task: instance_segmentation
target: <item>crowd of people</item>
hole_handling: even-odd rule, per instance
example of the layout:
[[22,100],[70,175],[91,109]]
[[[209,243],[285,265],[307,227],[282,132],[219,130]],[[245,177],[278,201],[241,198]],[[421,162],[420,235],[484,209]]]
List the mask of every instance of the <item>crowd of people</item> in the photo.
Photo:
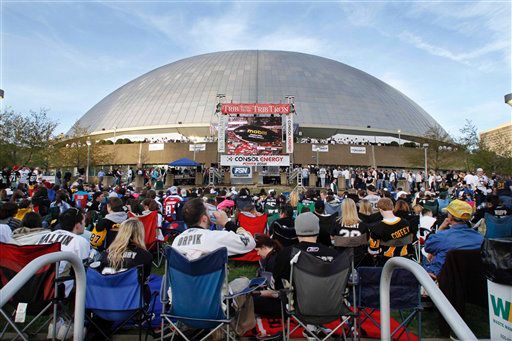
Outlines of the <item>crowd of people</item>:
[[[241,257],[255,250],[260,259],[258,273],[268,277],[267,286],[254,297],[255,313],[265,316],[281,316],[278,292],[283,286],[283,280],[289,278],[292,249],[297,248],[330,263],[344,248],[334,245],[335,236],[364,238],[364,243],[355,249],[355,266],[381,266],[392,257],[404,257],[420,261],[434,280],[440,273],[447,253],[454,249],[479,249],[484,237],[477,229],[486,213],[500,217],[511,215],[512,178],[493,174],[488,177],[481,168],[466,174],[458,172],[430,173],[426,176],[422,171],[302,167],[303,179],[315,171],[321,180],[318,188],[279,193],[274,190],[251,191],[247,188],[225,187],[197,187],[181,188],[174,186],[158,191],[149,186],[137,191],[132,184],[134,173],[125,180],[121,177],[113,184],[85,182],[83,176],[75,177],[68,172],[59,176],[57,183],[48,182],[41,175],[41,170],[24,167],[10,172],[4,170],[0,184],[0,242],[21,245],[60,243],[61,250],[72,252],[103,274],[112,273],[137,266],[143,266],[143,275],[146,280],[152,270],[153,255],[144,243],[144,225],[136,218],[157,212],[158,239],[169,244],[191,260],[222,247],[226,247],[230,257]],[[253,235],[240,222],[240,215],[250,218],[266,216],[267,222],[265,232]],[[340,177],[346,180],[345,191],[326,185]],[[68,280],[65,287],[66,295],[72,294],[73,282]],[[416,252],[418,243],[424,246],[425,254]],[[69,271],[63,261],[58,272]],[[399,187],[399,180],[405,180],[406,187]]]

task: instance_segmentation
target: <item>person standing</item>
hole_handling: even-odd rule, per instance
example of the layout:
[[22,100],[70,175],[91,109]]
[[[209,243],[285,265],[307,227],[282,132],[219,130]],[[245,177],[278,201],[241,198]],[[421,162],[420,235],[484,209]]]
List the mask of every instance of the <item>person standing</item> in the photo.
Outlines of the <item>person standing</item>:
[[321,167],[318,173],[319,174],[320,182],[322,188],[325,188],[326,177],[327,173],[326,169],[323,167]]

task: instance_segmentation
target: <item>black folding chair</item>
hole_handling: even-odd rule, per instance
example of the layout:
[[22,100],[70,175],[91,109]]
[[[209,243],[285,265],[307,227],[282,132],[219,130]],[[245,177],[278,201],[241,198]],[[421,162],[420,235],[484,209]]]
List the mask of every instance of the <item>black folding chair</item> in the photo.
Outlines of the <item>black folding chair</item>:
[[[390,301],[390,306],[391,310],[398,311],[401,318],[401,324],[391,332],[391,338],[398,338],[405,332],[409,340],[410,336],[407,328],[414,319],[418,316],[418,337],[421,341],[422,332],[421,327],[421,313],[423,309],[421,298],[420,284],[411,272],[404,269],[395,269],[391,278]],[[379,292],[382,267],[360,267],[358,270],[359,277],[358,294],[358,308],[362,317],[359,322],[361,326],[367,320],[371,321],[374,325],[380,328],[380,323],[372,317],[374,311],[380,309],[380,294]],[[405,310],[410,310],[409,314],[405,315]]]
[[[288,288],[281,292],[286,295],[286,301],[283,300],[283,319],[286,312],[286,333],[285,337],[288,341],[292,333],[299,327],[303,327],[308,335],[318,341],[326,340],[333,335],[349,321],[347,315],[351,313],[344,303],[344,297],[351,266],[353,255],[351,249],[347,249],[334,258],[332,262],[327,262],[306,252],[294,248],[292,252],[290,280]],[[307,325],[320,326],[335,321],[341,322],[323,338],[308,331]],[[292,318],[298,325],[290,331],[290,322]]]

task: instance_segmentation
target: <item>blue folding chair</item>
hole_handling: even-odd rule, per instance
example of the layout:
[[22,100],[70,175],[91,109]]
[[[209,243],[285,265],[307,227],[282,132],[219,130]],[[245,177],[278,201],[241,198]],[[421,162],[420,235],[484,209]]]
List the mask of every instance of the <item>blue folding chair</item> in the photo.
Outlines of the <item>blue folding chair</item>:
[[138,326],[139,330],[139,341],[141,338],[143,325],[147,325],[146,338],[149,331],[151,318],[148,312],[148,306],[144,301],[142,270],[141,267],[135,267],[119,273],[113,274],[103,275],[94,269],[88,268],[86,273],[87,279],[85,308],[87,312],[91,313],[103,320],[111,322],[114,326],[110,331],[106,331],[96,323],[94,319],[87,314],[87,319],[108,341],[115,333],[128,324],[134,324]]
[[[243,291],[230,295],[223,295],[223,288],[227,288],[228,273],[227,268],[227,249],[223,247],[194,260],[189,260],[172,247],[166,247],[165,252],[166,258],[165,273],[160,294],[163,305],[162,318],[161,338],[164,338],[165,325],[170,323],[172,339],[177,333],[186,340],[198,339],[198,335],[188,338],[182,330],[184,325],[195,330],[209,330],[209,332],[200,339],[205,340],[216,331],[220,329],[224,331],[228,340],[236,340],[236,336],[232,335],[230,331],[231,318],[230,313],[231,301],[237,297],[249,294],[265,284],[265,278],[255,278]],[[171,291],[171,299],[168,294],[169,287]]]
[[[409,340],[410,337],[407,328],[417,315],[418,317],[418,337],[420,341],[422,336],[421,325],[421,313],[423,309],[421,298],[420,285],[412,273],[404,269],[396,269],[393,273],[391,280],[390,299],[390,308],[399,312],[402,321],[398,327],[390,333],[393,339],[397,339],[405,332]],[[358,294],[358,298],[357,302],[359,311],[361,313],[359,325],[361,326],[368,319],[376,326],[380,328],[380,323],[371,316],[375,310],[380,309],[380,280],[383,267],[359,267],[357,270],[359,275]],[[411,311],[406,317],[404,314],[404,310]],[[365,308],[369,308],[368,312]]]
[[512,216],[498,217],[492,215],[486,212],[485,217],[486,231],[485,238],[508,238],[512,237]]

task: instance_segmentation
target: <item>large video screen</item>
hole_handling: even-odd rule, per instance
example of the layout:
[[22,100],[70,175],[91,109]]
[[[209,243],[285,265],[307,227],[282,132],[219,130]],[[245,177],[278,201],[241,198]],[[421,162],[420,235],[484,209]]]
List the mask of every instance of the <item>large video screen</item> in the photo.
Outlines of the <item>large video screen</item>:
[[283,121],[284,115],[276,115],[276,117],[269,115],[230,115],[227,124],[226,135],[227,154],[232,155],[276,155],[286,153],[283,149],[285,147],[283,139]]

